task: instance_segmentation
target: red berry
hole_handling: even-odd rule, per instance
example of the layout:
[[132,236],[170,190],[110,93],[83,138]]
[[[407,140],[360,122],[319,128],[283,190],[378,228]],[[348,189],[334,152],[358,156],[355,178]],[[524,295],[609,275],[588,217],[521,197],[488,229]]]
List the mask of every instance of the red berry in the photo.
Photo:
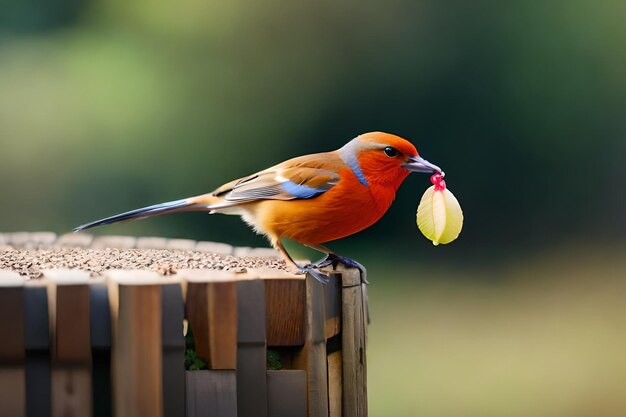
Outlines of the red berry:
[[441,173],[434,173],[430,178],[431,183],[435,186],[435,191],[441,191],[445,189],[446,188],[446,184]]

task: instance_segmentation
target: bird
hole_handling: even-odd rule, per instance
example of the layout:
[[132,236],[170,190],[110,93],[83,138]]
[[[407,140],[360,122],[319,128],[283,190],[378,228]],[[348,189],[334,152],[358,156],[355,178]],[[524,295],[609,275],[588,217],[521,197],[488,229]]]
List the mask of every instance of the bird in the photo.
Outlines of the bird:
[[[352,259],[334,253],[325,244],[359,232],[377,222],[389,209],[401,184],[413,172],[430,174],[443,172],[439,167],[422,158],[411,142],[399,136],[383,132],[370,132],[359,135],[337,150],[296,157],[250,175],[228,182],[209,193],[140,208],[74,227],[75,232],[116,222],[135,220],[171,213],[197,211],[238,215],[257,233],[265,235],[271,245],[281,253],[286,263],[297,273],[308,273],[324,284],[330,277],[320,269],[340,263],[361,270],[363,282],[367,282],[365,267]],[[296,262],[283,246],[283,239],[289,239],[323,253],[325,257],[317,263],[302,265]]]

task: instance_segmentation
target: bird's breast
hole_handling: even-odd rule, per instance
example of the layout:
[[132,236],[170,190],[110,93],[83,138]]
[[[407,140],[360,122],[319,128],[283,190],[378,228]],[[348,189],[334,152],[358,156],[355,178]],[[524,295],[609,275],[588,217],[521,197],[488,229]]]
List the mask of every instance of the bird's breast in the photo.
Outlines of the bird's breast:
[[373,184],[369,186],[364,185],[346,175],[338,184],[323,194],[315,198],[283,201],[279,200],[267,200],[257,203],[253,210],[252,215],[254,226],[261,231],[271,236],[279,238],[285,237],[306,244],[318,244],[342,238],[358,232],[372,225],[382,217],[391,204],[395,196],[395,190]]

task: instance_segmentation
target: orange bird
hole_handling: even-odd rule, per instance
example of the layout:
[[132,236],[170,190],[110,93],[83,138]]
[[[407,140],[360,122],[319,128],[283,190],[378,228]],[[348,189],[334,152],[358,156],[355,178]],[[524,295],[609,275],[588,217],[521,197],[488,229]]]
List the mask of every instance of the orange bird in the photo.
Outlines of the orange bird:
[[[323,283],[329,279],[318,269],[338,262],[361,269],[365,281],[365,270],[362,265],[348,258],[336,254],[321,244],[354,234],[370,226],[379,220],[389,208],[400,185],[411,172],[434,173],[442,170],[420,157],[416,149],[409,141],[391,134],[380,132],[371,132],[356,137],[338,150],[297,157],[251,175],[227,183],[210,193],[141,208],[82,225],[73,230],[78,231],[101,225],[120,221],[140,219],[173,212],[198,211],[240,215],[255,231],[266,236],[274,248],[280,251],[287,262],[302,273],[308,272]],[[287,252],[281,242],[283,238],[291,239],[326,254],[324,259],[314,264],[298,265]]]

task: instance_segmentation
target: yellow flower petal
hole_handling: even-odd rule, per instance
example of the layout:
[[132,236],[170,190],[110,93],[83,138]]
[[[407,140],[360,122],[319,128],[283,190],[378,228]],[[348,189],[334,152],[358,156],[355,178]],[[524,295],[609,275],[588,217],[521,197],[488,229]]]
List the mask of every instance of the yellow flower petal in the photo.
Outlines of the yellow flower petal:
[[435,187],[431,186],[425,192],[421,200],[417,210],[417,225],[425,237],[432,241],[434,245],[450,243],[456,239],[461,232],[463,221],[463,215],[462,210],[458,201],[448,189],[439,190],[435,191]]

